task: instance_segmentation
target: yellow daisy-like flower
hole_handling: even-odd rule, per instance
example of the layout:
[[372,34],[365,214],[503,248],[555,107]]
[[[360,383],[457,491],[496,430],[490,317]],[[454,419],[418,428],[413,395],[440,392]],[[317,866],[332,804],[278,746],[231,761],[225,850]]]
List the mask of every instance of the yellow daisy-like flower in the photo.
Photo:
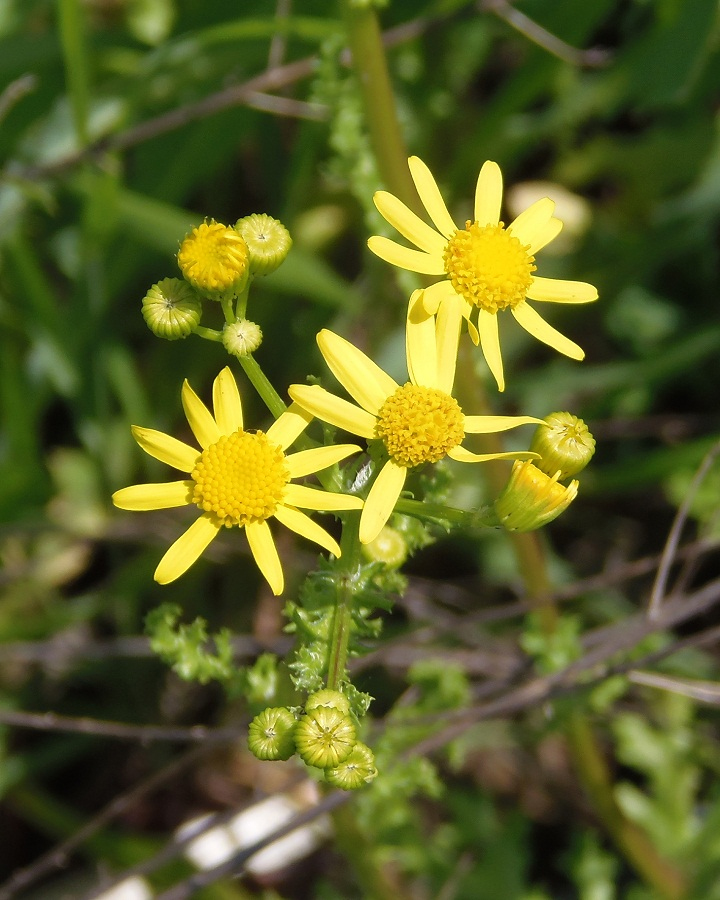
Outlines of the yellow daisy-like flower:
[[[488,161],[482,166],[476,186],[473,221],[467,221],[464,228],[457,228],[449,213],[430,170],[418,157],[410,157],[408,162],[412,177],[422,202],[437,231],[425,223],[392,194],[382,191],[375,194],[374,201],[382,216],[420,250],[410,249],[381,236],[372,236],[367,243],[371,251],[393,265],[423,274],[445,277],[425,290],[424,303],[427,313],[432,315],[451,297],[459,297],[462,304],[453,306],[453,314],[465,316],[473,343],[479,343],[500,390],[504,390],[503,367],[498,334],[497,313],[508,308],[518,323],[534,337],[573,359],[582,359],[585,351],[547,323],[527,301],[570,303],[585,303],[597,299],[597,289],[588,283],[546,278],[535,275],[535,254],[554,239],[562,230],[562,222],[553,216],[555,203],[547,197],[535,202],[506,227],[500,218],[503,187],[501,170],[495,162]],[[478,309],[477,328],[469,319]]]
[[288,391],[292,399],[314,416],[367,439],[382,439],[389,457],[379,472],[365,502],[360,523],[360,541],[367,544],[375,539],[387,521],[403,488],[409,469],[427,462],[437,462],[446,456],[462,462],[480,462],[497,458],[527,459],[538,457],[533,452],[507,452],[495,454],[475,454],[460,445],[467,434],[499,432],[525,424],[543,421],[530,416],[466,416],[451,394],[454,381],[460,321],[448,314],[448,307],[441,307],[436,321],[424,315],[422,309],[422,291],[416,291],[411,299],[406,332],[406,355],[410,382],[400,385],[350,342],[325,329],[317,335],[318,345],[331,371],[356,401],[357,406],[316,385],[292,385]]
[[122,509],[144,511],[196,504],[203,513],[162,557],[153,577],[163,585],[181,576],[199,557],[223,527],[244,527],[253,557],[276,596],[282,592],[284,585],[282,568],[267,521],[271,517],[339,557],[341,550],[334,538],[297,508],[328,511],[362,508],[361,499],[291,483],[291,479],[309,475],[338,462],[362,448],[349,444],[321,447],[285,455],[286,451],[313,418],[294,404],[264,432],[244,430],[240,396],[232,372],[226,367],[219,374],[213,384],[213,415],[185,381],[182,390],[182,402],[188,422],[200,446],[200,450],[163,433],[134,425],[132,432],[137,442],[148,454],[190,475],[189,479],[167,483],[134,485],[113,493],[113,503]]

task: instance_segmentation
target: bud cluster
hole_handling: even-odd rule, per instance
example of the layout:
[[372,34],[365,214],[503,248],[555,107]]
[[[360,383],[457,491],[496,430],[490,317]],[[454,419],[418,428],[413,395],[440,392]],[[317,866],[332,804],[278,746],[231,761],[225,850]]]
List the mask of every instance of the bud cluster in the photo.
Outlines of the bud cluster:
[[526,532],[535,530],[547,524],[564,512],[577,495],[579,483],[576,479],[565,487],[561,482],[579,473],[589,462],[595,452],[595,440],[583,420],[565,412],[554,412],[545,417],[544,424],[538,426],[531,442],[530,450],[540,455],[538,459],[515,462],[507,485],[495,502],[494,507],[500,525],[509,531]]
[[328,783],[345,790],[354,790],[372,781],[377,775],[373,754],[369,747],[357,740],[357,726],[347,698],[341,691],[323,689],[309,696],[302,712],[282,707],[264,709],[249,725],[248,746],[252,753],[260,760],[287,760],[296,752],[307,765],[323,769]]

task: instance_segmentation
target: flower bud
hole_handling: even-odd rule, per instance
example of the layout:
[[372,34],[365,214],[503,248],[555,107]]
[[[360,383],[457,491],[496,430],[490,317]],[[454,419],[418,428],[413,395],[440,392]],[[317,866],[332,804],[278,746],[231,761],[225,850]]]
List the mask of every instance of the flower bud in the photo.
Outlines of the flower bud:
[[392,568],[398,568],[406,561],[408,550],[407,544],[401,532],[389,526],[385,525],[375,539],[369,543],[362,545],[361,549],[364,556],[369,562],[380,562]]
[[295,753],[295,734],[297,721],[291,711],[284,707],[266,709],[253,719],[249,726],[248,739],[248,746],[251,751],[259,760],[287,760]]
[[222,332],[222,343],[228,353],[240,359],[256,351],[262,342],[262,331],[256,323],[246,319],[240,319],[235,322],[226,324]]
[[371,782],[378,774],[372,750],[362,742],[357,742],[348,756],[339,766],[332,768],[326,768],[325,775],[327,782],[334,786],[343,790],[355,790]]
[[295,742],[298,753],[307,764],[322,768],[335,768],[348,757],[356,742],[356,730],[352,718],[339,710],[326,706],[320,706],[310,711],[299,720],[295,734]]
[[567,412],[554,412],[545,417],[545,424],[537,427],[529,449],[541,455],[541,460],[535,460],[535,466],[550,476],[559,471],[558,480],[562,481],[579,473],[590,461],[595,451],[595,440],[583,420]]
[[216,300],[228,299],[236,296],[244,288],[249,272],[249,254],[244,240],[234,229],[213,221],[203,223],[192,231],[182,242],[178,254],[178,263],[184,279],[203,295]]
[[566,487],[558,483],[558,471],[551,478],[535,466],[532,461],[518,461],[514,463],[509,482],[495,502],[494,507],[500,523],[506,530],[524,532],[535,530],[550,522],[562,513],[577,495],[578,483],[575,479]]
[[185,338],[195,330],[201,318],[202,306],[200,299],[190,285],[177,278],[166,278],[152,286],[143,299],[142,304],[142,313],[147,325],[156,336],[169,340]]
[[276,270],[283,262],[292,246],[292,240],[288,231],[281,222],[265,214],[253,214],[238,220],[234,227],[244,240],[248,248],[251,273],[259,275],[266,275]]
[[305,705],[306,712],[309,712],[320,707],[327,707],[338,710],[344,715],[349,714],[350,708],[348,699],[342,692],[328,689],[324,689],[311,694],[308,698]]

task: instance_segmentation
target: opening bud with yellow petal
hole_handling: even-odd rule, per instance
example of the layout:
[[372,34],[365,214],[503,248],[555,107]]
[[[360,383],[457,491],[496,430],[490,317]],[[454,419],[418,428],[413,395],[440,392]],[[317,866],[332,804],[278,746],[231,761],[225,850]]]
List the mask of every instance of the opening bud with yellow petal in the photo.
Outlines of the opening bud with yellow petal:
[[408,553],[407,543],[401,532],[391,526],[385,525],[374,540],[361,546],[363,556],[371,562],[380,562],[392,568],[399,568],[406,560]]
[[530,450],[539,454],[541,459],[535,461],[535,466],[551,476],[559,471],[558,480],[562,481],[581,472],[590,461],[595,451],[595,440],[583,420],[567,412],[554,412],[544,418],[545,425],[538,425],[531,442]]
[[178,278],[166,278],[153,285],[142,300],[142,313],[147,325],[156,336],[169,340],[175,340],[183,338],[194,332],[200,321],[202,309],[201,300],[190,285]]
[[253,214],[238,220],[235,225],[235,229],[243,238],[248,248],[251,273],[255,275],[266,275],[276,270],[285,259],[292,246],[292,239],[288,231],[281,222],[265,214]]
[[343,790],[356,790],[371,782],[377,776],[378,771],[375,765],[375,758],[371,749],[362,742],[357,742],[348,756],[339,766],[325,769],[325,776],[328,783]]
[[329,689],[323,689],[310,695],[307,700],[305,706],[306,713],[321,707],[328,707],[339,710],[344,716],[350,713],[350,707],[348,699],[342,692]]
[[288,760],[295,752],[295,735],[297,720],[291,711],[284,707],[266,709],[253,719],[249,726],[248,737],[248,745],[250,750],[259,760]]
[[300,757],[309,765],[325,769],[336,767],[348,757],[356,743],[356,727],[350,715],[330,706],[319,706],[309,712],[299,720],[295,734],[295,744]]
[[249,255],[247,245],[239,233],[232,228],[214,221],[203,223],[196,228],[182,241],[178,254],[178,264],[185,280],[204,296],[217,300],[231,299],[239,294],[245,286],[249,273]]
[[227,352],[236,357],[241,358],[255,352],[262,342],[263,335],[260,327],[252,321],[242,318],[233,323],[227,323],[224,327],[222,333],[222,342]]
[[577,479],[573,481],[566,487],[558,482],[559,471],[550,477],[530,461],[518,461],[514,463],[509,482],[494,504],[494,508],[500,523],[506,530],[522,532],[533,531],[547,524],[564,512],[577,495],[578,487]]

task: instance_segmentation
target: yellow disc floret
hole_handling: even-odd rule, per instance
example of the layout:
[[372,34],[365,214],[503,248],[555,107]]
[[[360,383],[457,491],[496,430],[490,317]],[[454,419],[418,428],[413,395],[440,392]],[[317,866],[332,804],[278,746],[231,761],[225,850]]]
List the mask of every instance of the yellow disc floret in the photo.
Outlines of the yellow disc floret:
[[408,383],[398,389],[387,399],[379,410],[376,431],[377,436],[383,440],[390,456],[399,465],[411,468],[425,462],[437,462],[446,456],[448,451],[459,445],[464,437],[464,417],[457,401],[441,390],[413,385]]
[[532,272],[536,269],[533,256],[528,253],[525,245],[505,229],[503,224],[482,226],[467,221],[465,229],[456,231],[449,240],[444,255],[446,272],[456,292],[481,309],[491,313],[508,308],[513,308],[523,301],[532,282]]
[[225,526],[243,526],[249,523],[262,521],[272,516],[283,497],[284,490],[290,478],[280,446],[271,443],[263,432],[251,433],[239,430],[230,435],[222,437],[203,451],[191,475],[195,483],[192,500],[205,512],[214,515]]
[[186,280],[201,293],[215,297],[235,292],[241,287],[248,273],[248,252],[246,243],[235,230],[217,222],[205,222],[196,228],[183,240],[178,255],[178,264]]

